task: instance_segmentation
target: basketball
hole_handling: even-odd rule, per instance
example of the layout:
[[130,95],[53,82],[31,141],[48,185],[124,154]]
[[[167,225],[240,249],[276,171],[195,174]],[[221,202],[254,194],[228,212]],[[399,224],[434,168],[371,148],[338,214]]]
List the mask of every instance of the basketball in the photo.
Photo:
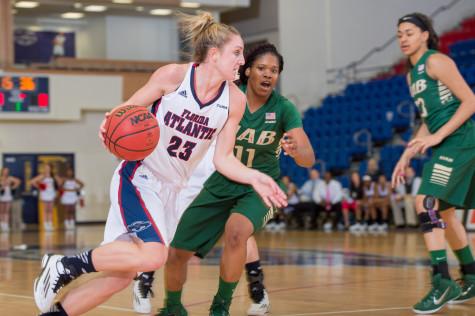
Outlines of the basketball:
[[132,105],[125,105],[114,110],[107,119],[105,126],[106,132],[104,136],[106,145],[110,152],[120,159],[131,161],[141,160],[148,156],[155,148],[158,144],[160,133],[158,123],[155,117],[144,107]]

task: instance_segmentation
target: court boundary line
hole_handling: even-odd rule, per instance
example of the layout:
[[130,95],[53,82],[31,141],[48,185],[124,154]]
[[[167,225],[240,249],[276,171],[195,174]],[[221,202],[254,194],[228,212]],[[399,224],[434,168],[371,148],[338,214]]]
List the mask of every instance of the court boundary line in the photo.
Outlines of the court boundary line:
[[[320,312],[309,313],[289,314],[277,314],[274,316],[300,316],[323,315],[327,315],[356,313],[389,311],[390,310],[401,310],[410,309],[410,307],[389,307],[387,308],[364,309],[356,310],[344,310],[340,311]],[[99,308],[123,312],[134,312],[133,309],[118,307],[106,305],[101,305],[96,308]],[[32,296],[21,295],[4,293],[0,292],[0,296],[7,297],[34,300]]]
[[[99,308],[123,312],[134,312],[134,310],[130,308],[125,308],[112,306],[106,305],[101,305],[96,308]],[[33,300],[35,299],[31,296],[21,295],[5,293],[0,292],[0,297],[4,297],[17,298],[24,299]]]

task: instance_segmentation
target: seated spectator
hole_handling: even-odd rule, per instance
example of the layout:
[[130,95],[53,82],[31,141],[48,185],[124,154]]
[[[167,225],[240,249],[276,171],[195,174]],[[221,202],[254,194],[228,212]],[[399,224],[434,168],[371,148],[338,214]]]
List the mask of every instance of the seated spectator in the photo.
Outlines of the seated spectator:
[[372,214],[373,213],[375,193],[375,183],[374,183],[369,175],[365,175],[363,178],[363,193],[362,208],[365,212],[364,217],[364,225],[362,226],[362,230],[366,230],[368,227],[370,219],[370,214]]
[[371,180],[376,183],[377,182],[379,177],[382,173],[379,169],[378,161],[374,158],[368,159],[367,170],[366,174],[371,177]]
[[267,222],[265,229],[272,231],[274,230],[279,231],[283,231],[287,226],[287,224],[291,224],[292,219],[295,212],[295,206],[299,201],[297,194],[297,188],[295,184],[291,180],[289,176],[283,176],[281,180],[285,187],[287,195],[288,200],[288,204],[285,208],[277,210],[272,219]]
[[324,212],[325,216],[323,222],[324,223],[323,227],[325,231],[331,231],[335,227],[338,220],[341,216],[342,210],[342,204],[343,192],[341,184],[337,181],[333,179],[333,175],[330,171],[326,171],[324,177],[324,181],[321,181],[315,189],[313,193],[313,200],[320,204],[324,208]]
[[[372,214],[371,215],[374,222],[371,228],[371,230],[377,231],[378,230],[382,232],[387,231],[388,227],[389,207],[390,203],[391,187],[384,174],[380,174],[378,178],[378,182],[376,184],[376,189],[375,196],[373,202]],[[382,213],[379,222],[378,220],[378,209]]]
[[[391,201],[391,208],[392,208],[395,225],[398,227],[403,227],[404,225],[412,227],[417,227],[417,218],[415,210],[415,197],[419,189],[421,182],[421,178],[416,176],[415,172],[413,168],[409,166],[405,171],[405,183],[400,185],[396,188],[395,192],[392,196]],[[402,209],[404,207],[405,215],[403,217]]]
[[359,230],[360,228],[359,226],[363,224],[362,219],[361,209],[361,205],[363,198],[363,188],[360,176],[357,171],[353,171],[351,174],[349,192],[349,196],[344,200],[342,204],[344,224],[346,229],[350,228],[349,212],[352,211],[354,212],[356,218],[356,222],[353,226],[353,230]]
[[315,189],[321,181],[319,171],[315,169],[310,169],[309,174],[309,178],[298,191],[299,203],[294,206],[295,210],[295,218],[297,221],[298,226],[303,228],[314,229],[318,226],[316,220],[321,209],[318,201],[314,201],[313,197],[313,193]]

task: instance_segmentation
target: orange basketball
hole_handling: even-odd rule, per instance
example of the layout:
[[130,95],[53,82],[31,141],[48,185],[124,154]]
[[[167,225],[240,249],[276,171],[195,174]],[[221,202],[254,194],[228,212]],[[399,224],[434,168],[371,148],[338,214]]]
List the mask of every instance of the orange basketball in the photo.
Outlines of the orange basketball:
[[160,135],[158,123],[155,117],[144,107],[132,105],[125,105],[114,110],[108,118],[105,125],[106,132],[105,135],[105,143],[109,150],[116,156],[121,159],[130,161],[141,160],[148,156],[154,150],[158,143]]

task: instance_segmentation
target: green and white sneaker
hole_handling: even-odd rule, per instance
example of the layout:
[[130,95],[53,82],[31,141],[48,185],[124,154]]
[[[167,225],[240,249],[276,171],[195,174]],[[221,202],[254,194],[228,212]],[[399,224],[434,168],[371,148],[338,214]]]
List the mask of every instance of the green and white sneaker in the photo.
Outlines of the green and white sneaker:
[[457,298],[461,295],[462,291],[460,287],[455,281],[447,279],[442,278],[441,274],[438,274],[432,277],[432,287],[428,294],[419,302],[413,306],[413,312],[420,314],[430,314],[435,313],[443,307],[449,302]]
[[180,305],[176,305],[166,306],[158,311],[158,313],[154,315],[156,316],[188,316],[188,314],[186,310],[182,304],[178,304]]
[[461,282],[462,293],[459,297],[451,301],[450,303],[457,304],[463,303],[475,297],[475,275],[471,274],[466,274],[468,275],[463,275],[460,284]]
[[209,311],[209,316],[229,316],[229,308],[231,303],[231,299],[229,301],[221,299],[221,297],[215,296]]

